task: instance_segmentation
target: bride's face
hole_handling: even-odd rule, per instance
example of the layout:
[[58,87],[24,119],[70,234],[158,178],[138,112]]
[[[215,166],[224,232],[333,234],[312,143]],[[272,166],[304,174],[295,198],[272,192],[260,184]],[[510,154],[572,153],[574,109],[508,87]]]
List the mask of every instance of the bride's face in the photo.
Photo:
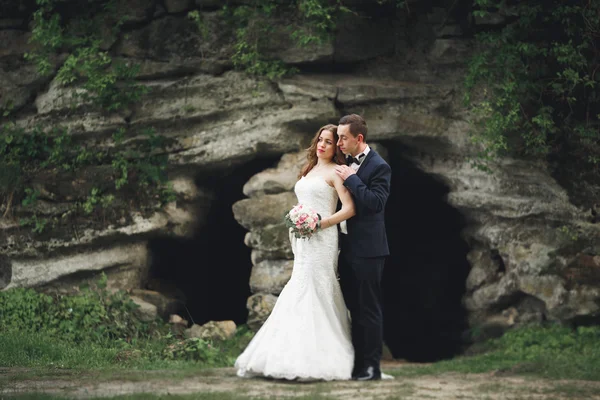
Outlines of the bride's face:
[[317,147],[316,151],[317,153],[317,157],[326,160],[331,160],[334,158],[336,150],[336,145],[333,133],[328,130],[323,130],[320,135],[318,139]]

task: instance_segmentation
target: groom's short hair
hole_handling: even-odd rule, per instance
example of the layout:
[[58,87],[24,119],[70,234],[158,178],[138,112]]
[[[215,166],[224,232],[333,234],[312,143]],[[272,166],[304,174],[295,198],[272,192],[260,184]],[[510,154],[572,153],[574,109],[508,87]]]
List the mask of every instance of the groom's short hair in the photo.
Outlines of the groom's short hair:
[[343,116],[340,120],[338,124],[341,125],[350,125],[349,130],[351,134],[355,137],[359,134],[363,134],[364,141],[366,141],[368,128],[366,122],[364,118],[357,114],[351,114],[349,115]]

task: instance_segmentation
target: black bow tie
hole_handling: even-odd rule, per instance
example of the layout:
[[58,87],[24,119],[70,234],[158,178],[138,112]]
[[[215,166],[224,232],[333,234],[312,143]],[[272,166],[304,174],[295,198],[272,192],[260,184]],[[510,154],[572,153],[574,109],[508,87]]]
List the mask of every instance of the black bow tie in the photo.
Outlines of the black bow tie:
[[354,163],[358,165],[360,165],[364,159],[365,155],[366,154],[361,154],[356,157],[348,156],[347,160],[347,164],[350,165]]

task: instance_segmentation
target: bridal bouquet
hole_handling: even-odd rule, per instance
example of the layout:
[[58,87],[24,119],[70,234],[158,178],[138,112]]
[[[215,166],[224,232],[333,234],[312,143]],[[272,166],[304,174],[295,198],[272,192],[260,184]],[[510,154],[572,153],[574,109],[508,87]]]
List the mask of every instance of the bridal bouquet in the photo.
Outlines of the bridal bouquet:
[[299,204],[294,207],[285,215],[284,220],[287,227],[290,227],[296,238],[301,238],[308,239],[318,230],[318,222],[322,219],[320,215],[310,208],[302,204]]

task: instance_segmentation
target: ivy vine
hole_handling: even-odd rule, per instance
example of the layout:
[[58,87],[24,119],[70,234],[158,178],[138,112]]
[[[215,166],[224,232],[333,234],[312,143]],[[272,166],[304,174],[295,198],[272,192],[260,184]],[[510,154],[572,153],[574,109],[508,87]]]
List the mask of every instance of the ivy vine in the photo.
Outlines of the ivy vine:
[[532,2],[509,3],[495,0],[474,0],[474,17],[486,17],[490,12],[513,16],[513,20],[501,29],[482,32],[477,35],[479,48],[470,61],[465,83],[468,91],[465,99],[473,108],[479,120],[473,136],[474,141],[482,144],[483,149],[474,164],[480,168],[489,169],[489,163],[499,155],[509,152],[535,158],[550,160],[568,158],[570,163],[580,164],[600,176],[600,93],[598,89],[600,82],[600,2],[567,2],[553,0],[544,4]]
[[[167,157],[162,151],[166,140],[152,129],[135,132],[128,128],[119,129],[112,136],[112,144],[101,149],[85,144],[75,144],[72,133],[58,126],[47,128],[39,126],[27,130],[12,122],[6,122],[0,130],[0,194],[4,199],[4,217],[11,213],[14,202],[20,200],[26,215],[20,219],[21,225],[30,226],[35,233],[40,233],[50,224],[60,223],[55,216],[52,221],[35,212],[35,206],[40,194],[30,186],[31,180],[43,170],[75,171],[84,167],[110,165],[113,171],[112,176],[115,191],[131,188],[139,193],[137,198],[157,199],[160,204],[174,200],[174,194],[167,184]],[[68,53],[67,57],[56,73],[55,80],[63,86],[77,88],[73,92],[73,104],[88,103],[106,112],[112,112],[124,109],[137,102],[149,89],[135,80],[140,66],[115,61],[106,48],[119,34],[124,18],[115,13],[116,0],[109,0],[102,2],[91,1],[69,5],[76,8],[71,19],[62,15],[59,9],[64,0],[36,0],[37,8],[33,15],[33,25],[31,39],[33,50],[25,55],[25,59],[35,64],[40,75],[51,75],[54,71],[53,61],[59,53]],[[74,203],[74,209],[88,215],[99,209],[107,209],[114,203],[115,195],[94,186],[87,197],[80,199]],[[144,138],[138,146],[124,145],[124,138],[138,135]],[[9,118],[11,113],[5,110],[3,117]]]

